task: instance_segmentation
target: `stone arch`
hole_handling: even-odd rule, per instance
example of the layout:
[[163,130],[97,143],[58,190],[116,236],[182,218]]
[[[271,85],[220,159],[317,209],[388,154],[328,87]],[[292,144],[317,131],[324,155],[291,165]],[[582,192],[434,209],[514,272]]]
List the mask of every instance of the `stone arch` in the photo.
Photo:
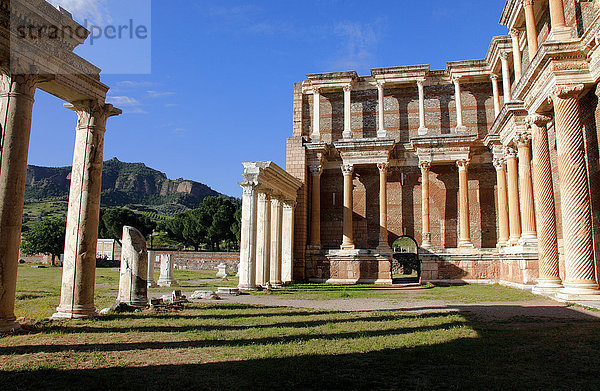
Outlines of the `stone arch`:
[[408,235],[404,235],[397,238],[392,244],[393,254],[392,265],[391,269],[392,279],[394,283],[418,282],[421,274],[421,268],[419,256],[419,246],[414,237]]

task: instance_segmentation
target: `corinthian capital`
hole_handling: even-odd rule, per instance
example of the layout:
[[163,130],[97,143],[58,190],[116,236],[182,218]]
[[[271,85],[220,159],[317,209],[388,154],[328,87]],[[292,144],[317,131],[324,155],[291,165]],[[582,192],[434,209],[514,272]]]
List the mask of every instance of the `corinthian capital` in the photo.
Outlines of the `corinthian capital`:
[[350,92],[352,89],[352,84],[348,83],[349,84],[345,84],[343,87],[344,92]]
[[525,118],[525,122],[530,126],[534,125],[543,128],[547,126],[547,125],[551,120],[551,118],[546,116],[535,113],[534,114],[530,114]]
[[518,38],[521,31],[515,28],[511,28],[509,33],[512,38]]
[[106,122],[109,117],[116,116],[122,114],[122,110],[115,108],[112,104],[108,104],[95,100],[85,100],[83,101],[78,101],[71,103],[65,103],[64,107],[69,109],[75,111],[78,117],[78,123],[77,127],[81,129],[85,128],[88,129],[92,128],[94,129],[105,130]]
[[504,150],[505,157],[508,159],[509,158],[516,158],[518,153],[517,154],[517,150],[512,146],[506,146]]
[[505,160],[502,158],[494,158],[493,160],[493,164],[497,172],[498,171],[503,171],[504,169]]
[[583,90],[585,86],[582,84],[559,84],[553,87],[552,96],[555,98],[559,98],[563,99],[568,98],[575,98],[579,96]]
[[354,166],[351,164],[343,164],[342,167],[342,171],[343,175],[353,175],[354,171]]
[[515,137],[514,142],[519,146],[529,146],[529,145],[531,141],[531,134],[528,132],[520,132],[515,135]]
[[384,162],[380,163],[377,163],[377,166],[380,172],[387,172],[389,168],[390,165],[389,162]]
[[319,164],[311,164],[313,165],[309,165],[309,170],[312,176],[319,176],[321,175],[323,170],[323,166]]
[[429,172],[431,167],[431,161],[420,161],[419,164],[419,166],[422,172]]
[[456,161],[456,164],[460,172],[461,171],[465,171],[470,163],[470,159],[461,159]]
[[534,5],[534,0],[522,0],[523,7],[530,7]]

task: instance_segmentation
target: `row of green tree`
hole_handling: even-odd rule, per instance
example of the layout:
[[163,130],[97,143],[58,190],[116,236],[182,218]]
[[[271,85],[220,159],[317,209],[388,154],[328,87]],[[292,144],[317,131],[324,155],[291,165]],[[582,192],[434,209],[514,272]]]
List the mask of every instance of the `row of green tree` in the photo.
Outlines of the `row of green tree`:
[[[228,248],[235,248],[239,247],[241,221],[241,206],[228,199],[219,197],[206,197],[198,208],[179,214],[169,220],[156,221],[143,214],[124,208],[101,209],[99,224],[99,238],[121,240],[123,226],[132,226],[139,230],[151,243],[154,236],[165,236],[178,248],[190,247],[199,250],[204,248],[219,252],[224,246]],[[48,254],[55,258],[63,252],[64,246],[66,222],[61,219],[43,219],[24,234],[24,239],[21,244],[22,252],[28,255],[39,254]]]

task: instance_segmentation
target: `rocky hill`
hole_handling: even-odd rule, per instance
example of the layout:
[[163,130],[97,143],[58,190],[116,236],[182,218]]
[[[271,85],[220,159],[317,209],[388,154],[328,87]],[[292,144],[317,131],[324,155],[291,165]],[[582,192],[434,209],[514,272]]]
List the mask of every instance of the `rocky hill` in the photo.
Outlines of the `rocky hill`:
[[[102,194],[101,201],[103,206],[126,206],[133,209],[157,212],[159,214],[169,216],[188,209],[196,208],[203,199],[208,196],[217,196],[222,195],[202,183],[181,179],[171,180],[163,173],[148,167],[142,163],[124,163],[115,158],[103,163]],[[26,202],[37,202],[67,200],[69,191],[71,167],[52,168],[48,167],[28,166],[26,184]]]

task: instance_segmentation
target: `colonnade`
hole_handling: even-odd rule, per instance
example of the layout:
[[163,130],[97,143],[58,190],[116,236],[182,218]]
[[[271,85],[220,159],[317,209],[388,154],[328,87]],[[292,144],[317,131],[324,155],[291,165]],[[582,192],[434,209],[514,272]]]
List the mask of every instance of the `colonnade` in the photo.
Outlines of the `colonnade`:
[[271,162],[244,163],[245,168],[244,181],[239,184],[243,187],[239,282],[239,289],[253,290],[259,287],[276,287],[292,282],[294,235],[294,219],[296,199],[296,193],[301,183],[296,179]]
[[[69,201],[60,305],[55,316],[65,318],[85,317],[95,314],[94,299],[94,287],[101,184],[103,140],[107,120],[110,116],[119,115],[121,111],[108,104],[98,101],[79,101],[65,106],[76,111],[78,117]],[[0,271],[0,331],[17,328],[14,311],[18,260],[24,199],[28,152],[34,97],[37,85],[47,80],[48,76],[25,74],[14,74],[3,68],[0,72],[0,125],[3,131],[3,140],[0,167]]]

